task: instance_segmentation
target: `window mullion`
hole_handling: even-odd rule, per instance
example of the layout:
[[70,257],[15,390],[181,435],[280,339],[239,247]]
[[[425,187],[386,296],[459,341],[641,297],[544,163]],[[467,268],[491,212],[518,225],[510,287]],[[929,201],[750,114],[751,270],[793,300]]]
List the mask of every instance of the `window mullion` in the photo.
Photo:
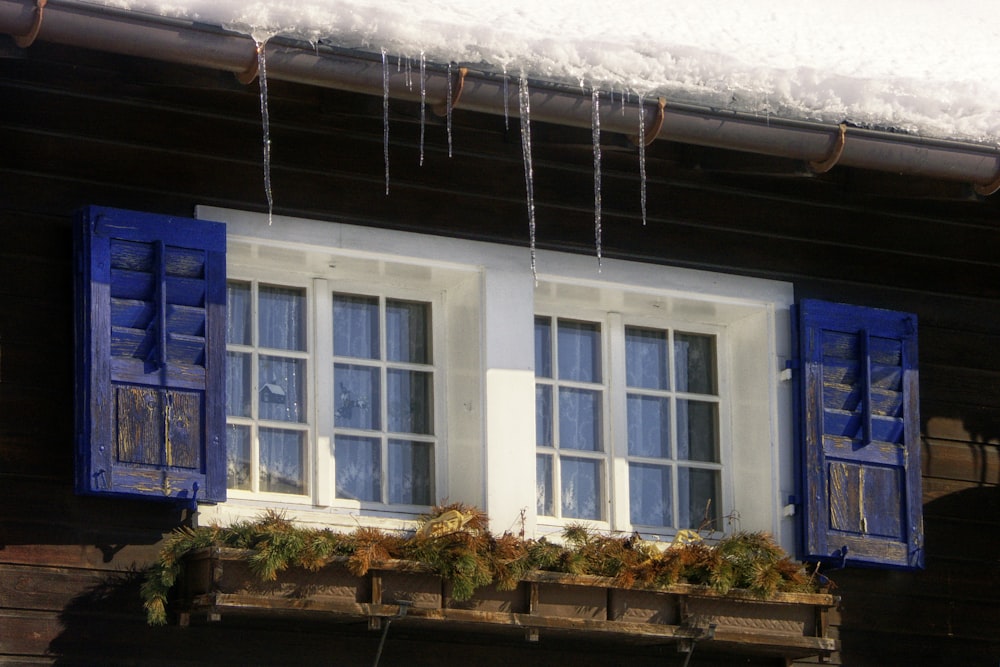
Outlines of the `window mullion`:
[[260,397],[259,390],[260,386],[259,369],[259,308],[258,304],[259,292],[259,284],[256,280],[251,282],[251,342],[252,346],[251,363],[251,413],[253,420],[251,431],[251,445],[250,488],[252,493],[258,493],[260,489],[259,481],[260,475],[260,454],[259,418],[260,412],[259,403]]
[[626,362],[624,325],[622,315],[613,312],[608,315],[605,336],[606,373],[604,378],[606,386],[607,397],[605,401],[605,454],[609,470],[607,486],[609,519],[613,530],[626,530],[630,524],[628,475],[628,444]]
[[678,464],[678,438],[679,434],[678,427],[676,385],[677,363],[675,352],[674,332],[672,328],[668,333],[668,339],[667,352],[669,361],[668,366],[668,387],[670,391],[669,406],[669,431],[670,445],[669,449],[671,490],[671,510],[670,525],[679,530],[680,498]]
[[332,504],[335,492],[334,480],[336,472],[332,454],[333,422],[333,389],[332,294],[327,280],[318,278],[313,280],[312,311],[313,315],[312,374],[310,412],[314,426],[314,436],[310,439],[308,460],[312,462],[313,500],[317,506],[328,506]]

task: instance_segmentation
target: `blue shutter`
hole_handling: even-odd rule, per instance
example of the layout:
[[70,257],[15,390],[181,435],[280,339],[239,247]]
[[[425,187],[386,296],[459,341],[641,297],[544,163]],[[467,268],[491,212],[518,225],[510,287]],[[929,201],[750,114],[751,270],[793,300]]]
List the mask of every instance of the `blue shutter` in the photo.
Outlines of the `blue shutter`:
[[923,568],[923,541],[917,369],[917,320],[912,314],[805,299],[799,306],[797,319],[802,370],[800,402],[804,501],[804,558],[858,564],[911,568]]
[[75,224],[77,376],[76,396],[77,460],[76,491],[88,494],[115,494],[156,499],[225,501],[225,226],[219,223],[93,207],[81,211]]

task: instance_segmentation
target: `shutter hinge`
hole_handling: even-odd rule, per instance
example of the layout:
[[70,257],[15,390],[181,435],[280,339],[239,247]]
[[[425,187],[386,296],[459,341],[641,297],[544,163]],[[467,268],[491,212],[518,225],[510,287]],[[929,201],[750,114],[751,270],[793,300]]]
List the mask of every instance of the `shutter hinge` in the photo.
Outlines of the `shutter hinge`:
[[779,381],[791,381],[793,378],[793,371],[800,368],[800,363],[798,359],[786,359],[784,369],[779,372]]

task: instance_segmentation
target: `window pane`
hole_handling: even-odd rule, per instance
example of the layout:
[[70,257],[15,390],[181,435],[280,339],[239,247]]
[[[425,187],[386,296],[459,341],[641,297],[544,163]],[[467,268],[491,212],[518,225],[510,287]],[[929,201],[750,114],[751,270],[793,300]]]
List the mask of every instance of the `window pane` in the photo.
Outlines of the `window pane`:
[[380,444],[379,439],[349,436],[336,436],[335,441],[336,497],[340,498],[381,502],[381,463]]
[[432,378],[430,373],[425,372],[388,369],[387,377],[388,431],[403,433],[432,434]]
[[678,391],[715,395],[717,391],[716,384],[715,340],[712,336],[679,333],[675,335],[674,349],[676,370],[676,386]]
[[535,407],[536,415],[536,445],[541,446],[553,446],[553,422],[552,399],[552,387],[548,385],[536,385],[535,391],[536,397]]
[[626,327],[625,331],[626,341],[626,382],[629,387],[664,390],[669,389],[668,359],[667,352],[667,332],[660,330]]
[[380,359],[379,332],[379,314],[378,299],[374,297],[351,296],[335,294],[333,298],[333,353],[338,356],[368,359]]
[[259,289],[259,345],[263,347],[290,350],[305,350],[305,290],[299,289],[262,286]]
[[717,404],[697,401],[677,400],[678,446],[677,458],[695,461],[712,462],[719,462],[717,427]]
[[249,426],[227,425],[226,433],[227,437],[226,451],[227,457],[227,487],[232,489],[251,490],[251,451],[250,430]]
[[305,422],[305,360],[261,355],[259,359],[259,378],[260,386],[259,415],[261,419],[300,422]]
[[598,391],[570,388],[559,388],[559,448],[593,451],[603,451],[602,436],[602,392]]
[[719,473],[715,471],[680,467],[678,471],[679,503],[679,528],[698,528],[709,525],[717,529],[719,525]]
[[386,354],[388,360],[401,362],[431,364],[429,305],[424,303],[386,300]]
[[553,467],[553,456],[539,455],[536,458],[536,507],[538,514],[550,516],[554,516],[553,483],[552,479]]
[[551,321],[549,318],[537,317],[535,319],[534,337],[535,353],[535,373],[536,377],[552,378],[551,337]]
[[601,462],[589,459],[578,459],[563,456],[560,467],[562,492],[561,496],[562,516],[566,518],[574,518],[600,520],[602,516],[601,507]]
[[561,380],[601,383],[601,355],[600,326],[594,323],[558,320],[558,367]]
[[252,345],[251,332],[251,288],[248,283],[227,283],[227,343]]
[[226,415],[251,417],[251,354],[228,352],[226,359]]
[[660,526],[671,526],[673,522],[672,511],[672,495],[670,467],[642,464],[629,464],[629,486],[630,520],[633,525]]
[[334,404],[335,426],[339,428],[351,428],[369,430],[379,430],[381,426],[380,391],[380,372],[377,367],[343,364],[334,364]]
[[389,491],[389,502],[399,504],[431,505],[432,499],[432,447],[430,443],[398,440],[390,440],[388,444],[389,465],[388,469]]
[[261,428],[259,433],[260,449],[260,490],[267,492],[299,494],[305,493],[305,433],[300,431],[290,431],[278,429]]
[[670,458],[670,438],[669,399],[662,397],[628,394],[627,401],[628,454],[634,456]]

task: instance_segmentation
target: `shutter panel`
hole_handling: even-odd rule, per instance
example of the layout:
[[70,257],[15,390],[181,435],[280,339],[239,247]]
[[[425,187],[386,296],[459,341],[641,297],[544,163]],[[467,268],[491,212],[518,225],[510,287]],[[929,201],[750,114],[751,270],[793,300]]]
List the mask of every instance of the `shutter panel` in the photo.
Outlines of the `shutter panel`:
[[917,326],[916,315],[806,299],[798,307],[798,328],[802,366],[801,423],[805,529],[805,559],[906,568],[923,568],[923,535],[918,405]]
[[80,212],[74,231],[79,273],[76,280],[77,379],[77,491],[89,494],[120,494],[147,498],[218,502],[225,500],[225,226],[219,223],[93,207]]

